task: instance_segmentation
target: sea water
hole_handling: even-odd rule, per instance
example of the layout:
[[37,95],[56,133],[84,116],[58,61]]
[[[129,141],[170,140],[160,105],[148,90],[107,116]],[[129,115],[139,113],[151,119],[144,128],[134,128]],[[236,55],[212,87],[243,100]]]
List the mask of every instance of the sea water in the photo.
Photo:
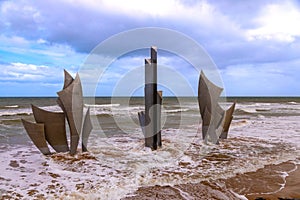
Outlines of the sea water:
[[163,146],[156,151],[144,147],[144,138],[138,122],[138,112],[144,110],[144,103],[143,98],[95,98],[93,102],[87,101],[84,109],[90,108],[94,127],[88,142],[88,153],[81,153],[80,144],[77,155],[71,156],[67,153],[60,153],[47,156],[42,155],[32,143],[23,127],[20,118],[34,122],[30,106],[32,104],[54,112],[61,112],[60,108],[56,103],[56,98],[0,98],[0,196],[16,198],[51,198],[120,199],[131,194],[140,187],[159,185],[164,186],[172,186],[187,183],[198,183],[204,180],[213,180],[230,178],[236,175],[256,170],[270,164],[277,164],[287,161],[299,162],[300,152],[300,98],[228,98],[220,103],[224,109],[228,108],[233,101],[237,102],[236,109],[227,140],[222,140],[219,145],[211,144],[204,144],[201,138],[201,118],[196,98],[164,98],[162,110],[162,138]]

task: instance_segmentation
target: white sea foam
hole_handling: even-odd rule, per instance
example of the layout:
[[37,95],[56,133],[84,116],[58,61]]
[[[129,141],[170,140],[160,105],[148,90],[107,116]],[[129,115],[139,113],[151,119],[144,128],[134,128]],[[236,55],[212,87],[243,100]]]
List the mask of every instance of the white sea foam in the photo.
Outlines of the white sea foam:
[[52,105],[54,106],[47,106],[39,107],[42,109],[53,112],[62,112],[62,111],[61,107],[57,105]]
[[12,109],[4,110],[0,110],[0,116],[8,116],[23,115],[30,115],[32,113],[30,109],[23,108],[25,109]]
[[288,104],[296,105],[300,103],[298,103],[293,101],[292,102],[288,102]]
[[247,113],[257,113],[257,110],[254,108],[244,108],[242,109],[239,110],[246,112]]
[[167,113],[172,113],[185,112],[190,110],[188,109],[171,109],[169,110],[165,109],[164,112]]
[[[31,108],[24,108],[16,107],[12,107],[9,109],[1,109],[0,112],[0,116],[6,116],[23,115],[28,115],[32,114],[32,112]],[[40,108],[48,111],[57,112],[62,112],[61,108],[57,105],[53,105],[55,106],[48,106],[40,107]],[[14,109],[11,109],[12,108]]]
[[[140,132],[133,132],[131,135],[108,138],[99,138],[95,132],[91,137],[89,143],[91,155],[97,159],[78,159],[80,154],[75,157],[74,161],[66,154],[59,154],[55,157],[51,158],[43,156],[37,152],[34,147],[17,147],[9,152],[4,152],[0,153],[1,160],[0,169],[6,176],[8,186],[0,185],[8,190],[15,188],[14,191],[27,197],[30,190],[34,189],[49,198],[57,198],[52,194],[46,192],[52,191],[60,197],[75,197],[110,199],[118,199],[135,190],[140,186],[159,185],[172,185],[191,182],[196,183],[202,180],[224,178],[233,176],[238,173],[242,173],[250,171],[255,171],[267,164],[284,161],[291,158],[287,152],[290,149],[286,146],[282,149],[277,149],[281,154],[276,154],[276,145],[273,143],[267,143],[264,141],[257,141],[256,139],[232,140],[222,143],[220,147],[215,145],[211,146],[207,146],[202,143],[193,143],[195,135],[192,131],[187,131],[183,134],[174,129],[169,129],[163,132],[163,148],[156,151],[152,151],[148,148],[143,147],[143,140]],[[262,155],[270,151],[270,155],[257,160],[257,156]],[[209,157],[203,158],[207,153],[211,153],[217,157]],[[229,161],[234,158],[234,165],[226,164],[227,160]],[[238,135],[237,128],[233,128],[233,136]],[[10,163],[16,161],[17,167],[11,167]],[[230,145],[230,150],[223,147],[223,145]],[[82,190],[75,189],[82,187]],[[274,150],[275,155],[271,155]],[[254,152],[253,155],[249,150]]]
[[119,104],[85,104],[86,107],[101,107],[99,108],[108,107],[118,107],[121,105]]
[[137,115],[138,112],[144,110],[144,107],[140,106],[123,106],[119,104],[106,104],[102,105],[95,105],[97,106],[91,105],[85,105],[90,108],[91,114],[92,115],[103,115],[120,116]]
[[18,105],[10,105],[6,106],[3,107],[7,108],[18,108],[20,106]]
[[248,200],[248,198],[246,196],[238,194],[231,190],[230,189],[231,193],[232,193],[238,198],[241,200]]

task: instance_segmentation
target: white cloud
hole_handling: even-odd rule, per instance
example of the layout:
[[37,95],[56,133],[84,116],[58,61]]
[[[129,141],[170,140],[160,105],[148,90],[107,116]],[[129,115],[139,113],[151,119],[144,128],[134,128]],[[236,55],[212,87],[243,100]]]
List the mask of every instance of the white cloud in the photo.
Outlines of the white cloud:
[[1,34],[0,37],[1,46],[4,47],[10,46],[14,46],[25,47],[23,48],[29,47],[29,41],[24,38],[19,36],[15,36],[15,35],[9,37]]
[[46,44],[47,42],[47,41],[41,38],[36,41],[38,44]]
[[31,82],[51,82],[56,81],[62,79],[62,73],[60,69],[58,68],[49,67],[44,65],[37,65],[21,63],[10,63],[12,64],[5,65],[1,65],[1,70],[2,72],[0,76],[0,81],[9,81],[22,82],[26,81]]
[[204,16],[210,15],[212,10],[213,10],[212,6],[205,1],[200,1],[196,4],[192,6],[188,6],[180,1],[176,0],[163,0],[165,1],[158,0],[154,0],[150,1],[146,0],[131,0],[125,2],[121,0],[104,0],[100,1],[94,0],[64,0],[68,3],[74,5],[79,5],[95,11],[110,12],[129,15],[137,17],[140,17],[144,15],[149,16],[157,17],[176,16],[185,17],[193,15],[197,13],[199,15]]
[[270,4],[262,8],[261,9],[261,13],[254,21],[259,25],[256,28],[248,30],[246,34],[249,40],[261,39],[268,40],[274,40],[286,42],[293,42],[296,37],[300,36],[300,28],[299,24],[300,20],[300,10],[293,2],[289,1],[283,1],[279,4]]
[[29,40],[25,38],[18,36],[13,36],[9,37],[9,36],[0,35],[0,40],[1,46],[0,48],[9,52],[20,53],[26,53],[26,54],[30,53],[46,55],[56,57],[62,57],[67,55],[74,54],[75,52],[69,45],[59,44],[50,44],[46,41],[43,39],[33,40]]
[[30,64],[42,66],[43,65],[51,66],[55,68],[60,67],[62,72],[64,69],[69,69],[77,71],[80,65],[82,65],[87,54],[81,53],[76,52],[73,48],[66,44],[50,43],[43,39],[33,40],[29,40],[25,38],[17,36],[5,36],[0,34],[0,51],[4,52],[0,58],[2,62],[15,64],[18,63],[27,64],[26,68],[30,66]]

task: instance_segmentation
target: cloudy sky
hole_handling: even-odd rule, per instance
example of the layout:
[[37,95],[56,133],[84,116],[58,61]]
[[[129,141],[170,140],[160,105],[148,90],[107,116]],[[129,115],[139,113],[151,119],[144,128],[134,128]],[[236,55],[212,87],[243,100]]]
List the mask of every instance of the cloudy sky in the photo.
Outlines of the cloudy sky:
[[[222,80],[227,96],[300,96],[300,2],[291,0],[277,1],[260,0],[246,1],[225,0],[221,1],[215,0],[208,1],[194,0],[153,0],[149,1],[137,0],[72,0],[50,1],[18,0],[18,1],[0,0],[0,96],[56,96],[56,92],[61,89],[63,81],[63,69],[67,69],[73,75],[82,68],[88,56],[95,47],[114,35],[128,30],[147,27],[167,28],[185,35],[201,45],[214,62]],[[107,68],[98,85],[95,95],[111,95],[115,87],[121,83],[126,86],[126,81],[121,82],[125,74],[129,74],[136,69],[142,78],[144,73],[137,67],[144,65],[144,58],[150,56],[148,51],[140,50],[130,52],[118,58]],[[159,62],[168,68],[168,73],[175,72],[183,75],[195,92],[197,86],[198,72],[191,70],[191,64],[182,58],[167,51],[159,50]],[[170,86],[165,84],[166,89]]]

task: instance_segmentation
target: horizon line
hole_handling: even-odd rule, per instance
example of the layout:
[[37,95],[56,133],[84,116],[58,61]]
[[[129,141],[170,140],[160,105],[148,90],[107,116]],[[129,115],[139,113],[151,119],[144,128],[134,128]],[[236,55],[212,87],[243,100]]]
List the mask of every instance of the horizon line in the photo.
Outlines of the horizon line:
[[[250,96],[246,95],[244,96],[220,96],[220,98],[300,98],[300,94],[299,96],[277,96],[279,95],[273,96],[260,96],[262,95],[256,96]],[[144,96],[136,95],[138,96],[83,96],[83,98],[120,98],[128,98],[133,97],[144,98]],[[0,98],[58,98],[58,96],[0,96]],[[197,98],[197,96],[163,96],[164,98],[168,98],[172,97],[172,98],[176,97],[181,98]]]

